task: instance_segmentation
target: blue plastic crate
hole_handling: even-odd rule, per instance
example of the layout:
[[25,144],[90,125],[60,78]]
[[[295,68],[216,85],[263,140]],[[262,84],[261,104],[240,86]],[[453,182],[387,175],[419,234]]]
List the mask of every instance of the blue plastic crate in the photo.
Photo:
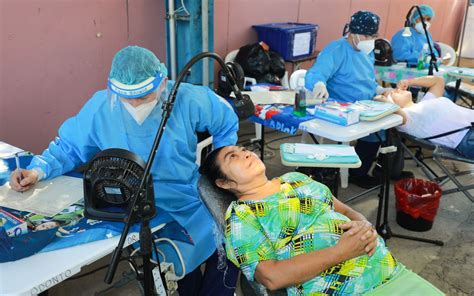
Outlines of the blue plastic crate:
[[292,23],[268,23],[270,24],[254,25],[253,28],[257,31],[258,35],[259,41],[263,41],[269,45],[270,49],[279,53],[287,61],[295,61],[305,59],[314,55],[316,46],[317,33],[319,26],[314,24]]

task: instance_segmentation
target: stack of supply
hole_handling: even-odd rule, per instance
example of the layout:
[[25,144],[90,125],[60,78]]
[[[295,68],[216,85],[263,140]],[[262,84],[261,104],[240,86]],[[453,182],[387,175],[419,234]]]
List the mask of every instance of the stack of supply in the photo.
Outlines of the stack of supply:
[[350,103],[340,103],[334,101],[328,102],[316,105],[314,109],[314,117],[329,121],[336,124],[346,126],[360,122],[359,121],[359,111],[352,108]]

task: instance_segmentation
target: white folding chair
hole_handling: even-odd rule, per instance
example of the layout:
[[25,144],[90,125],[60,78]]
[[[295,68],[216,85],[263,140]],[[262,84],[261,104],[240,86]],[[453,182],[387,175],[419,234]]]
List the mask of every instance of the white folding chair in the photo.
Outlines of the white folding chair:
[[[453,66],[456,60],[456,53],[454,49],[450,46],[444,43],[440,42],[436,42],[439,46],[441,49],[440,57],[443,59],[443,64],[447,66]],[[444,61],[447,60],[447,61],[445,64]]]
[[292,73],[290,77],[289,86],[291,90],[296,90],[297,87],[305,84],[304,81],[307,70],[301,69]]

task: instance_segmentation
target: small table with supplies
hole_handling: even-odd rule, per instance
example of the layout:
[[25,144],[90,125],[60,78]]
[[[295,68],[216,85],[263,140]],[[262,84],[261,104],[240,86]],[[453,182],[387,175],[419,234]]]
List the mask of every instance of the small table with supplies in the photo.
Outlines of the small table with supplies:
[[[408,68],[404,62],[399,64],[394,64],[390,66],[375,66],[375,72],[377,80],[381,80],[388,83],[396,83],[403,79],[411,79],[419,77],[428,76],[428,69],[419,70],[416,68]],[[433,71],[435,76],[441,76],[445,79],[446,83],[460,79],[474,81],[474,69],[470,68],[465,68],[449,66],[442,66],[442,65],[438,67],[440,72]]]

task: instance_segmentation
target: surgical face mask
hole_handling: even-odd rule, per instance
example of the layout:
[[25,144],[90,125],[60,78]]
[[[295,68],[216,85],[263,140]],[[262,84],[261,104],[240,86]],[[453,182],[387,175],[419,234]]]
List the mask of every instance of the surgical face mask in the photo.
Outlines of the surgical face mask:
[[358,42],[356,46],[359,50],[367,54],[368,54],[374,50],[375,45],[375,41],[374,39],[361,41],[359,35],[355,35],[358,37]]
[[126,102],[122,102],[125,108],[140,126],[141,125],[151,113],[156,105],[157,105],[158,101],[156,98],[155,100],[154,100],[150,102],[144,103],[136,107],[135,107],[130,104]]
[[[415,30],[420,33],[424,33],[423,26],[421,22],[420,22],[415,25]],[[431,24],[429,22],[425,22],[426,26],[426,29],[429,30]]]

